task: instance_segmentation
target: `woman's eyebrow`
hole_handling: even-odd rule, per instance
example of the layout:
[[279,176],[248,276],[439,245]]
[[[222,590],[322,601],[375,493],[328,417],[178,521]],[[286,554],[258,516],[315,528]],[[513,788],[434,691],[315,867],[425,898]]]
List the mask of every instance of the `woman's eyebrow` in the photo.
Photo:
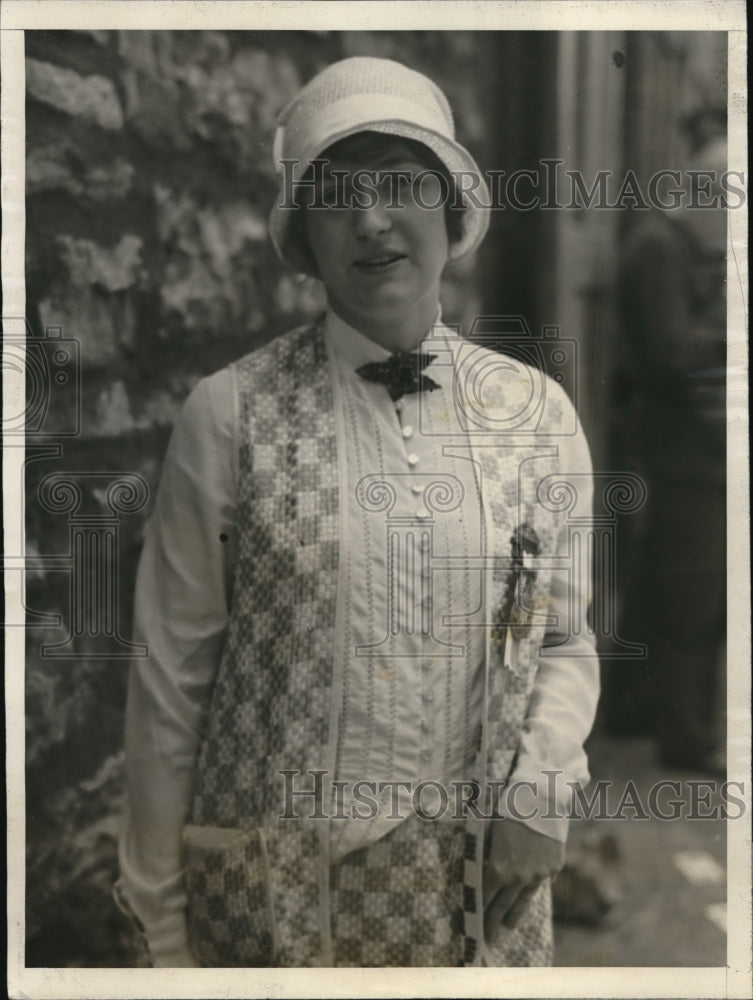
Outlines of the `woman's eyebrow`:
[[368,162],[357,163],[333,160],[327,162],[325,173],[325,177],[334,170],[339,173],[345,171],[349,173],[370,172],[375,172],[393,169],[413,170],[417,172],[429,169],[411,156],[396,151],[379,156]]

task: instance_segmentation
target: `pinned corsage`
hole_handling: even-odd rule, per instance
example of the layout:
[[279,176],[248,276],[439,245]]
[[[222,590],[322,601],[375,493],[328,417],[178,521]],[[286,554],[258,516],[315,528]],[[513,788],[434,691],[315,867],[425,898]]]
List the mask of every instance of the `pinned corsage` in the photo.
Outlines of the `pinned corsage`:
[[535,559],[540,553],[540,543],[535,529],[527,521],[517,528],[510,541],[513,566],[508,579],[508,591],[506,620],[514,638],[519,639],[524,637],[534,615],[532,596],[537,574],[533,564]]

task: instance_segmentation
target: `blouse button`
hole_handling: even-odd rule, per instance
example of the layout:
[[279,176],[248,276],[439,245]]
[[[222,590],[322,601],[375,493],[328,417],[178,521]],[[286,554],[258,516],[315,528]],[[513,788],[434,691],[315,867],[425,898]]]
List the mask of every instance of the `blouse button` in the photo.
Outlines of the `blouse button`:
[[426,508],[422,506],[417,509],[415,513],[416,517],[420,519],[425,519],[429,517],[429,512]]
[[402,429],[402,434],[403,438],[408,439],[413,436],[413,429],[411,425],[405,425]]
[[413,483],[411,487],[412,492],[416,495],[419,495],[423,493],[424,489],[423,485],[417,483]]
[[414,453],[410,453],[407,458],[408,464],[411,466],[416,466],[419,462],[419,456]]

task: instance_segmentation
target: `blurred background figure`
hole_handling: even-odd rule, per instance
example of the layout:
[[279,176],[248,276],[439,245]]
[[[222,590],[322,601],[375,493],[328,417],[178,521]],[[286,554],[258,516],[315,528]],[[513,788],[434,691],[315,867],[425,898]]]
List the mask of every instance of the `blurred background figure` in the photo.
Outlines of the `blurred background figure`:
[[[647,715],[658,738],[663,763],[723,773],[724,768],[722,707],[726,597],[725,539],[726,535],[726,424],[725,401],[726,293],[726,213],[720,179],[727,168],[724,110],[701,110],[687,121],[690,151],[684,175],[685,206],[673,211],[649,211],[634,221],[627,235],[620,284],[626,375],[630,389],[627,420],[631,429],[631,457],[648,485],[648,504],[642,544],[634,559],[632,578],[624,603],[627,632],[634,632],[639,621],[648,640],[647,681],[655,692]],[[693,189],[701,179],[708,194]],[[623,715],[626,727],[631,724],[629,711]]]

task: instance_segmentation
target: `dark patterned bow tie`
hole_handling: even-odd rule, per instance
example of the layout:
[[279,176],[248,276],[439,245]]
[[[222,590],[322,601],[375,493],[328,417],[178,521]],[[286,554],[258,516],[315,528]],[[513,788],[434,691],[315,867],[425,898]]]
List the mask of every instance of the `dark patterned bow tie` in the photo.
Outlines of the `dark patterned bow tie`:
[[441,387],[427,375],[423,374],[421,370],[429,365],[438,355],[409,352],[395,352],[384,362],[374,362],[365,364],[356,369],[357,374],[366,380],[383,384],[388,390],[391,398],[394,402],[404,395],[424,390],[431,391]]

